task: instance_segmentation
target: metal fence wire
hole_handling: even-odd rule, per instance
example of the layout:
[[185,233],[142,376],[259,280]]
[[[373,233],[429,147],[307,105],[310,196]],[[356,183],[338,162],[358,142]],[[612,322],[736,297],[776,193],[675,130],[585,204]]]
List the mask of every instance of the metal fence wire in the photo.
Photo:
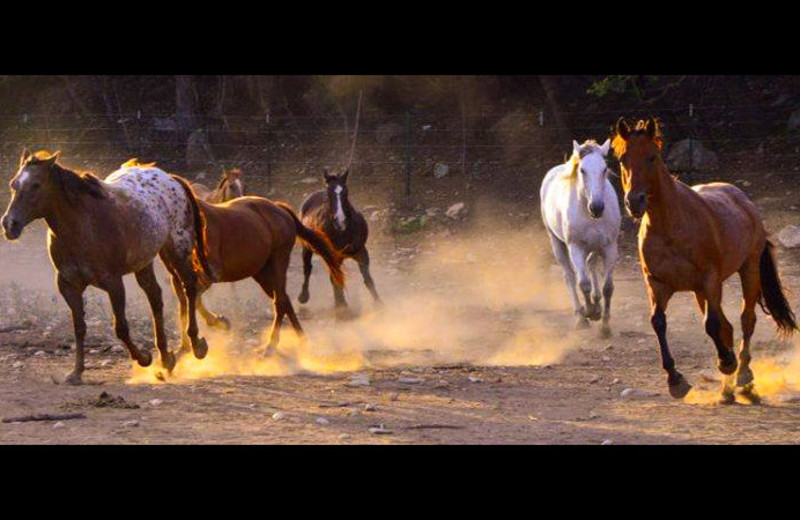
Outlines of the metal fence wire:
[[[323,168],[344,168],[354,135],[354,125],[339,115],[276,117],[270,115],[198,117],[193,131],[183,131],[175,114],[149,114],[140,110],[132,113],[55,116],[46,113],[0,114],[0,162],[8,173],[14,170],[22,148],[60,150],[67,163],[105,175],[132,157],[157,163],[177,173],[193,175],[235,166],[248,168],[247,176],[261,179],[270,188],[275,183],[319,174]],[[565,134],[579,141],[591,138],[601,141],[608,137],[619,113],[645,116],[636,109],[627,110],[565,111],[569,127],[559,127],[544,107],[532,107],[502,112],[483,107],[471,110],[470,115],[446,116],[411,109],[393,114],[367,112],[360,116],[358,143],[352,166],[369,174],[371,178],[396,180],[404,194],[412,195],[415,176],[432,175],[437,167],[461,175],[480,175],[481,170],[509,170],[527,174],[526,169],[540,169],[563,160],[572,143],[562,141]],[[727,158],[739,160],[743,154],[761,159],[764,166],[797,157],[800,138],[787,128],[787,115],[766,119],[751,107],[692,105],[680,109],[665,107],[649,109],[646,115],[655,115],[663,122],[667,146],[689,137],[687,174],[691,179],[696,172],[694,154],[697,143],[717,153],[723,166]],[[720,112],[734,114],[755,114],[754,118],[717,116]],[[766,135],[761,131],[765,125],[774,129]]]

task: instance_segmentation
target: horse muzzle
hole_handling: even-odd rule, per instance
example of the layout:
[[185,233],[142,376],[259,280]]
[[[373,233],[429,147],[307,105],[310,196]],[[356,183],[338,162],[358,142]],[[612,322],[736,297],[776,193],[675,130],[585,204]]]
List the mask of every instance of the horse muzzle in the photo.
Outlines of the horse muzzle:
[[20,222],[5,215],[0,222],[2,226],[5,238],[8,240],[16,240],[21,235],[23,227]]
[[591,202],[588,207],[588,210],[592,218],[597,219],[601,218],[604,212],[605,207],[604,202],[601,201],[597,202]]

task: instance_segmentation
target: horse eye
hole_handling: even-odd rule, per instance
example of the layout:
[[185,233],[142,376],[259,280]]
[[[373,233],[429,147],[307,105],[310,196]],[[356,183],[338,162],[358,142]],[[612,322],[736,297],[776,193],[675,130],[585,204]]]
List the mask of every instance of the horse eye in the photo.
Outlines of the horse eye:
[[651,163],[655,162],[656,158],[655,154],[654,156],[651,157],[647,160]]
[[32,190],[38,190],[40,187],[40,183],[36,183],[32,184]]

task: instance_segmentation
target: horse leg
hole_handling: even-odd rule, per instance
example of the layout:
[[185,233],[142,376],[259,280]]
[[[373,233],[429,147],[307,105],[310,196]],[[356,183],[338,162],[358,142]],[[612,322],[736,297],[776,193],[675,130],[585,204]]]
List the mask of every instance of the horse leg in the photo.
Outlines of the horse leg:
[[152,262],[148,266],[135,273],[137,282],[146,295],[151,309],[152,316],[155,335],[155,343],[160,353],[162,366],[171,373],[175,365],[175,357],[168,347],[168,343],[164,329],[163,306],[162,292],[155,275]]
[[753,386],[754,376],[750,366],[751,357],[750,352],[750,342],[756,323],[755,307],[758,302],[761,292],[761,284],[758,258],[747,262],[740,271],[743,300],[743,306],[741,316],[741,322],[743,337],[739,354],[739,367],[736,380],[736,386],[742,387],[742,393],[753,401],[757,401],[758,397],[754,392]]
[[567,286],[576,319],[576,328],[584,328],[588,326],[588,322],[584,316],[582,307],[577,293],[575,275],[569,257],[569,253],[566,245],[548,230],[549,235],[554,255],[557,261],[561,266],[565,282]]
[[578,286],[583,294],[585,303],[583,314],[584,317],[591,319],[590,313],[593,309],[591,297],[592,284],[587,273],[587,256],[584,250],[580,247],[574,244],[568,244],[569,257],[574,271],[577,276]]
[[383,303],[376,290],[375,285],[370,273],[370,257],[366,247],[362,247],[360,251],[353,256],[354,260],[358,263],[359,267],[365,286],[367,287],[371,294],[375,303],[380,307]]
[[587,262],[587,269],[591,277],[591,305],[587,311],[587,316],[590,320],[595,321],[601,320],[602,312],[600,304],[601,296],[601,291],[598,276],[599,255],[596,252],[589,255]]
[[108,293],[114,316],[114,327],[116,335],[124,344],[128,350],[132,359],[136,360],[140,366],[145,367],[149,366],[152,361],[152,354],[148,351],[142,351],[138,349],[131,339],[127,320],[125,314],[125,288],[121,277],[117,277],[103,284],[103,289]]
[[171,274],[171,281],[173,290],[179,302],[179,326],[181,338],[181,345],[178,351],[178,355],[180,356],[186,353],[190,350],[191,344],[188,336],[185,331],[188,327],[188,301],[182,284],[176,274]]
[[658,340],[662,367],[668,374],[667,380],[670,394],[673,398],[680,399],[686,396],[691,389],[691,387],[679,371],[675,370],[675,363],[669,350],[666,334],[667,328],[666,311],[669,300],[673,294],[673,290],[667,286],[656,281],[651,278],[647,278],[647,282],[651,306],[651,323]]
[[706,300],[705,319],[705,330],[714,343],[716,348],[719,362],[717,367],[724,376],[722,386],[722,396],[721,403],[725,404],[735,402],[730,376],[735,373],[738,365],[733,346],[733,327],[725,316],[721,306],[722,292],[722,283],[714,277],[707,281],[703,293]]
[[606,338],[611,336],[610,321],[610,314],[611,302],[614,290],[613,271],[616,265],[618,257],[618,253],[616,243],[604,249],[603,255],[604,281],[602,292],[604,303],[602,318],[601,336]]
[[[196,318],[196,303],[201,284],[195,271],[190,255],[185,255],[181,260],[177,260],[175,252],[162,250],[160,255],[168,269],[178,279],[186,299],[186,314],[185,333],[188,337],[195,358],[202,359],[207,355],[208,347],[206,340],[199,337],[199,330]],[[203,290],[208,288],[203,286]]]
[[273,289],[275,297],[275,303],[282,313],[289,318],[290,322],[298,337],[301,341],[305,341],[305,334],[288,296],[286,291],[287,273],[290,260],[291,246],[287,251],[285,255],[278,255],[267,265],[267,275],[270,279],[270,284]]
[[70,308],[72,316],[76,346],[76,351],[74,369],[65,377],[64,382],[73,385],[80,385],[82,382],[81,378],[84,367],[84,344],[86,333],[86,326],[85,319],[83,295],[86,285],[72,283],[59,275],[57,279],[58,290]]
[[202,296],[208,289],[207,287],[199,287],[198,290],[196,305],[200,314],[206,322],[208,326],[220,329],[226,331],[230,330],[231,326],[230,321],[224,316],[215,314],[206,308],[203,301]]
[[264,353],[265,357],[269,356],[275,349],[279,341],[283,315],[283,309],[279,306],[275,295],[275,291],[272,285],[272,281],[268,271],[268,267],[266,266],[252,278],[260,285],[262,289],[273,302],[273,320],[270,331],[270,337],[269,342]]
[[303,283],[301,293],[298,298],[298,300],[302,305],[308,302],[310,297],[309,290],[309,281],[312,270],[312,259],[313,253],[311,249],[304,246],[302,252],[304,282]]

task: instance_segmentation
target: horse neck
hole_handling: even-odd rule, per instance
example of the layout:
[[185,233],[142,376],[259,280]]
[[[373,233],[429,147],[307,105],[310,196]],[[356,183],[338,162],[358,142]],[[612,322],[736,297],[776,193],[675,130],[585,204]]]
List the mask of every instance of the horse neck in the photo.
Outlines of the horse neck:
[[86,215],[80,209],[84,206],[80,201],[72,202],[68,200],[66,195],[62,190],[57,190],[49,209],[44,218],[48,226],[55,236],[62,238],[67,238],[73,236],[78,236],[81,228],[81,220],[85,219]]
[[662,163],[658,173],[658,179],[652,192],[651,198],[648,202],[648,207],[647,212],[650,228],[663,234],[668,234],[675,229],[675,220],[680,218],[682,214],[681,205],[681,199],[676,180],[672,176],[664,164]]

